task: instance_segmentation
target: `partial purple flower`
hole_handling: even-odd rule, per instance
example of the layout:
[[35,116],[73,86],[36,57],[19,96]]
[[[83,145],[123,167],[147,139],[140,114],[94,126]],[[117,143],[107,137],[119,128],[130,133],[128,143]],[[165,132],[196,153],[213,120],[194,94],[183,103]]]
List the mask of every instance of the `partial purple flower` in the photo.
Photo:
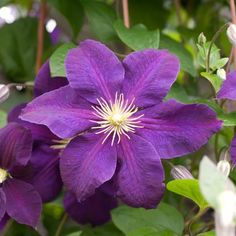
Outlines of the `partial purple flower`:
[[10,123],[4,128],[0,130],[0,151],[1,153],[0,162],[0,222],[6,213],[15,220],[19,223],[29,225],[33,227],[37,225],[39,218],[41,210],[42,204],[40,196],[31,184],[25,182],[18,178],[16,173],[16,169],[20,167],[25,166],[28,162],[30,158],[32,149],[32,137],[30,131],[16,123]]
[[94,226],[103,224],[110,220],[111,216],[110,217],[110,212],[113,208],[117,207],[117,202],[115,198],[104,191],[104,190],[100,188],[96,190],[95,194],[88,198],[84,201],[79,203],[76,197],[72,192],[68,192],[65,194],[64,201],[64,205],[65,209],[71,218],[80,224],[86,224],[90,223]]
[[221,126],[221,122],[217,120],[215,112],[206,106],[197,104],[185,105],[173,100],[165,102],[163,100],[175,80],[179,70],[179,60],[167,51],[150,49],[132,53],[126,57],[122,64],[110,49],[102,44],[91,40],[86,40],[77,48],[70,50],[65,61],[68,85],[44,94],[31,102],[23,111],[21,118],[26,121],[47,126],[53,133],[62,139],[72,139],[63,152],[61,157],[60,164],[62,178],[67,188],[76,195],[77,201],[83,201],[94,194],[97,188],[112,178],[116,187],[116,194],[126,203],[132,206],[150,208],[155,207],[161,199],[164,191],[164,174],[160,158],[171,158],[194,152],[208,141],[212,134],[218,131]]
[[[32,156],[27,166],[27,174],[20,177],[23,179],[33,185],[35,189],[39,192],[43,202],[49,202],[55,199],[61,191],[62,187],[62,182],[60,174],[59,165],[59,157],[60,149],[54,149],[53,147],[54,145],[58,146],[58,142],[60,142],[60,139],[50,131],[47,127],[43,125],[39,125],[24,121],[19,119],[19,116],[22,110],[27,104],[22,104],[17,106],[9,113],[8,118],[8,122],[16,122],[27,128],[31,131],[33,138],[33,147]],[[51,78],[50,73],[49,63],[47,61],[42,67],[39,72],[36,78],[35,82],[34,93],[36,97],[42,94],[47,92],[58,88],[67,84],[68,82],[65,78],[59,77],[55,78]],[[64,145],[60,144],[61,148]],[[21,171],[19,169],[18,173]]]
[[[219,99],[223,99],[236,100],[236,71],[235,71],[228,73],[225,81],[224,81],[222,86],[219,92],[218,91],[217,98]],[[232,163],[235,167],[236,163],[236,137],[235,135],[231,143],[230,150],[230,154],[232,162]]]

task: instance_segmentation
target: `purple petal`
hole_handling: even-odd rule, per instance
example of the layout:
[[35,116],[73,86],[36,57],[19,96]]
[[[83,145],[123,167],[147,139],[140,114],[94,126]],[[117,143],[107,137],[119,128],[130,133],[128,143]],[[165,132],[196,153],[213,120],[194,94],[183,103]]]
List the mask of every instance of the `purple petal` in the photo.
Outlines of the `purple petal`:
[[51,140],[55,140],[59,138],[53,134],[47,127],[43,125],[39,125],[28,122],[20,119],[19,117],[22,111],[26,106],[28,104],[20,104],[12,109],[8,114],[8,122],[14,122],[18,123],[27,128],[30,129],[30,130],[32,134],[33,140],[42,141],[46,142],[51,143]]
[[6,213],[1,220],[0,223],[0,232],[3,230],[7,223],[10,218]]
[[164,175],[162,165],[158,155],[155,149],[151,144],[141,137],[134,134],[130,134],[130,141],[125,137],[121,139],[121,143],[119,151],[118,156],[121,162],[121,165],[117,177],[117,183],[118,191],[117,195],[127,204],[133,207],[137,207],[154,208],[160,201],[162,197],[164,190],[164,186],[162,183],[164,179]]
[[124,60],[125,73],[125,77],[123,85],[123,91],[126,98],[131,100],[135,97],[135,104],[140,107],[145,107],[155,105],[158,103],[160,103],[165,96],[176,79],[179,71],[180,66],[178,58],[165,50],[161,50],[147,49],[139,52],[135,52],[127,56]]
[[215,112],[206,105],[198,104],[185,105],[172,100],[166,102],[148,109],[143,110],[144,116],[141,120],[144,127],[145,128],[137,129],[137,133],[153,144],[161,158],[171,158],[184,155],[198,150],[202,145],[206,144],[209,138],[221,128],[222,121],[217,120]]
[[2,168],[9,169],[15,165],[26,165],[30,158],[32,149],[32,136],[29,130],[20,125],[16,123],[9,123],[8,125],[0,130],[0,165]]
[[234,136],[232,142],[231,141],[230,152],[231,160],[233,165],[235,166],[236,164],[236,136]]
[[79,201],[82,201],[93,194],[98,187],[105,182],[111,179],[115,171],[117,158],[116,148],[111,146],[111,142],[107,141],[103,144],[102,143],[104,137],[94,134],[88,134],[86,135],[77,137],[72,140],[68,145],[64,151],[61,156],[60,165],[62,179],[64,183],[68,189],[76,194]]
[[22,181],[15,179],[9,179],[3,183],[3,191],[5,192],[6,198],[6,206],[7,214],[21,224],[25,224],[34,227],[37,225],[39,219],[42,206],[40,195],[37,193],[31,185]]
[[86,224],[90,223],[94,226],[103,224],[110,220],[110,211],[117,206],[117,202],[115,198],[109,195],[98,189],[99,190],[96,190],[95,194],[90,197],[84,201],[80,203],[77,201],[76,197],[73,193],[69,192],[66,193],[64,199],[64,206],[70,217],[78,223],[81,224]]
[[217,98],[223,98],[227,99],[236,100],[236,71],[230,72],[232,73],[227,74],[227,78],[226,79],[223,83],[223,84],[220,90],[217,95]]
[[55,45],[59,43],[60,43],[60,41],[62,34],[61,30],[57,25],[52,32],[50,34],[50,38],[53,45]]
[[115,93],[119,91],[124,77],[124,71],[123,67],[121,63],[118,59],[113,52],[104,45],[96,41],[90,40],[86,40],[82,42],[78,48],[72,49],[69,52],[65,62],[67,75],[70,85],[74,88],[78,89],[80,95],[90,101],[90,102],[97,103],[96,99],[102,97],[108,101],[113,100]]
[[56,150],[51,149],[48,145],[44,145],[42,144],[34,148],[32,155],[31,162],[31,166],[33,170],[33,176],[31,182],[34,187],[39,193],[41,197],[43,202],[49,202],[53,200],[57,197],[60,192],[62,188],[62,181],[60,176],[59,165],[59,152]]
[[76,91],[72,89],[68,86],[65,86],[56,90],[46,93],[35,99],[24,109],[20,118],[26,121],[38,124],[46,125],[53,133],[61,138],[70,138],[87,129],[91,127],[93,124],[90,120],[96,119],[94,115],[91,106],[87,101],[80,97]]
[[1,222],[5,214],[6,210],[6,197],[4,191],[3,192],[2,188],[0,188],[0,220]]
[[62,77],[58,77],[52,78],[50,72],[49,61],[48,61],[44,63],[44,64],[41,68],[36,78],[34,88],[34,93],[36,97],[41,95],[45,93],[59,88],[64,86],[68,84],[68,82],[66,78]]

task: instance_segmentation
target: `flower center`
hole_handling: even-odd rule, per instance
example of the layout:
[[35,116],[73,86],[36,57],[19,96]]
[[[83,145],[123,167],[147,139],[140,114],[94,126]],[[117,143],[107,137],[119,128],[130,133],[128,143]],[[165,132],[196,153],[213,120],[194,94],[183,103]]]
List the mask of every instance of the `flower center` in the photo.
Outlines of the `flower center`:
[[115,100],[114,103],[109,100],[109,104],[105,99],[101,98],[102,99],[97,99],[99,106],[91,106],[95,110],[94,115],[99,118],[99,121],[92,120],[90,121],[99,125],[91,128],[100,130],[96,134],[104,133],[106,135],[102,143],[104,143],[109,136],[113,136],[112,137],[111,145],[113,145],[117,136],[117,143],[119,143],[123,134],[130,139],[130,136],[127,134],[130,132],[134,133],[136,128],[142,128],[144,127],[138,124],[141,122],[140,118],[144,115],[134,116],[138,109],[134,104],[134,99],[131,101],[125,100],[123,94],[118,95],[116,92]]
[[0,184],[4,182],[7,178],[8,174],[7,171],[1,168],[0,169]]

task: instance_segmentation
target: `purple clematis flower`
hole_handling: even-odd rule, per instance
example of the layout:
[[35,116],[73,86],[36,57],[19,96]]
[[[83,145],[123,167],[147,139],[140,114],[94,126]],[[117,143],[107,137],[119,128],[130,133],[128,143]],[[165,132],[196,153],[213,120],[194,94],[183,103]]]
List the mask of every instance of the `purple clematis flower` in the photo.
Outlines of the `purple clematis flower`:
[[39,218],[41,210],[42,204],[40,196],[31,184],[23,181],[19,178],[18,170],[22,168],[27,164],[30,159],[31,155],[32,147],[32,137],[30,131],[16,123],[10,123],[5,127],[0,130],[0,152],[1,154],[0,161],[0,217],[1,223],[5,222],[8,215],[19,223],[28,225],[34,227],[37,225]]
[[[227,77],[222,86],[220,90],[217,95],[217,98],[221,99],[225,99],[236,100],[236,71],[230,72],[232,73],[227,74]],[[235,134],[231,143],[230,150],[230,154],[233,165],[236,165],[236,136]]]
[[116,194],[126,203],[132,206],[150,208],[155,207],[162,197],[164,190],[164,174],[160,158],[173,158],[195,151],[207,142],[210,136],[221,128],[221,122],[217,120],[215,112],[206,106],[197,104],[185,105],[173,100],[162,102],[176,78],[179,70],[179,62],[177,58],[166,50],[159,50],[149,49],[132,53],[120,62],[113,52],[104,45],[96,41],[86,40],[77,48],[70,50],[65,62],[67,77],[69,85],[44,94],[28,104],[21,115],[21,119],[33,123],[46,125],[54,134],[63,139],[72,139],[62,153],[60,163],[61,175],[66,187],[76,195],[78,201],[82,201],[94,194],[96,189],[106,182],[112,179],[116,187]]

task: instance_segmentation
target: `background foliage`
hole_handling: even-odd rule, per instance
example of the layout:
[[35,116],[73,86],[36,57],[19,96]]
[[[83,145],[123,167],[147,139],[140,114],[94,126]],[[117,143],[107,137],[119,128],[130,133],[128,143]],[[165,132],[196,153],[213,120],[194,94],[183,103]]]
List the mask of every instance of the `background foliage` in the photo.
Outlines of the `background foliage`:
[[[221,148],[229,145],[233,135],[233,128],[236,124],[236,113],[225,113],[220,106],[215,103],[214,96],[220,85],[217,81],[217,76],[206,72],[201,62],[205,57],[197,45],[199,33],[203,32],[209,42],[217,30],[226,22],[230,21],[230,11],[228,1],[224,0],[145,0],[129,0],[129,13],[131,28],[126,28],[123,23],[122,12],[122,2],[117,0],[47,0],[47,11],[45,25],[43,52],[43,61],[50,59],[51,73],[53,77],[65,75],[64,64],[64,59],[68,50],[74,47],[82,40],[86,38],[92,38],[102,41],[115,51],[120,58],[132,51],[147,48],[166,48],[179,57],[181,64],[181,71],[167,98],[175,98],[185,103],[205,103],[213,108],[224,122],[224,127],[217,137],[213,137],[208,145],[197,152],[182,158],[173,160],[171,164],[181,164],[191,169],[192,174],[197,178],[199,162],[204,153],[217,156]],[[93,228],[88,225],[80,226],[68,219],[60,235],[77,236],[123,236],[179,236],[188,233],[188,224],[199,208],[204,211],[208,205],[200,193],[197,180],[177,180],[171,181],[169,164],[164,162],[166,175],[167,190],[163,202],[155,210],[133,209],[124,205],[112,211],[112,220],[103,226]],[[35,75],[36,54],[38,46],[37,37],[37,31],[39,16],[40,1],[28,0],[0,0],[0,83],[28,83],[33,82]],[[44,206],[42,220],[50,235],[54,235],[63,216],[62,199],[60,196],[55,202],[49,203]],[[20,91],[12,89],[10,98],[0,106],[0,126],[3,127],[6,122],[6,113],[15,105],[32,99],[32,89],[24,89]],[[215,43],[214,54],[210,67],[213,72],[227,63],[221,59],[230,55],[231,45],[223,32]],[[212,212],[210,211],[203,218],[194,223],[192,230],[198,235],[207,236],[214,235],[212,228]],[[39,234],[28,227],[13,222],[6,235],[23,235],[28,236]],[[57,42],[52,41],[52,29],[48,29],[52,18],[56,24],[56,28],[60,33]],[[11,7],[14,20],[8,23],[4,21],[6,7]],[[212,148],[217,139],[218,145]],[[210,231],[207,233],[200,233],[203,231]],[[210,47],[206,43],[205,47]]]

